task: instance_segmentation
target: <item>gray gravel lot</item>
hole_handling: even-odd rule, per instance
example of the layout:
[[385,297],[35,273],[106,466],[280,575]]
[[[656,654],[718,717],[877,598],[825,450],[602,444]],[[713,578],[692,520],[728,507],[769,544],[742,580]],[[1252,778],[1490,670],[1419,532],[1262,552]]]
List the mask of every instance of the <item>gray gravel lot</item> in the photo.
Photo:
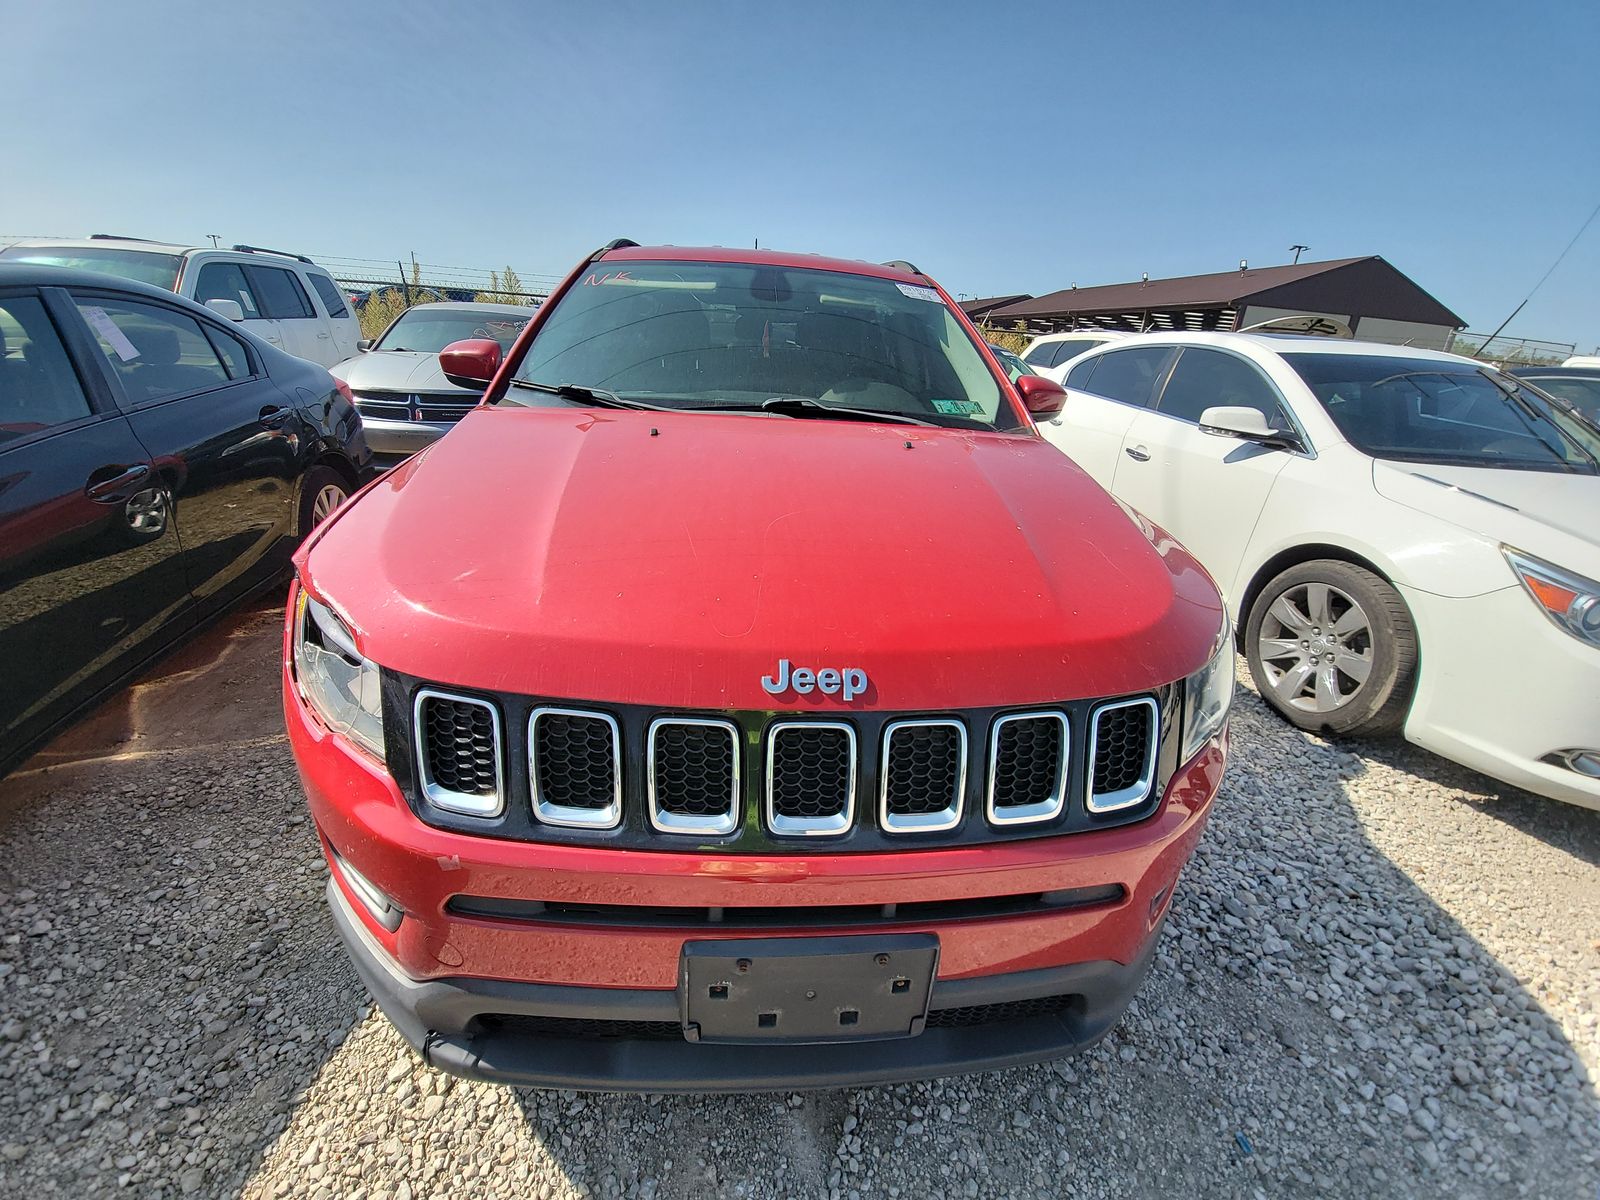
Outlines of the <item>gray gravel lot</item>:
[[924,1196],[928,1195],[1595,1196],[1600,1176],[1600,1110],[1591,1078],[1600,1065],[1600,816],[1513,793],[1403,745],[1330,745],[1290,730],[1243,689],[1235,711],[1235,758],[1208,832],[1181,886],[1154,971],[1130,1014],[1102,1047],[1073,1061],[923,1084],[785,1096],[687,1098],[580,1096],[465,1084],[422,1068],[367,1002],[322,910],[322,869],[288,750],[273,726],[277,613],[264,611],[211,640],[215,659],[152,683],[131,698],[137,717],[112,756],[22,773],[0,786],[0,1195],[455,1197],[529,1195]]

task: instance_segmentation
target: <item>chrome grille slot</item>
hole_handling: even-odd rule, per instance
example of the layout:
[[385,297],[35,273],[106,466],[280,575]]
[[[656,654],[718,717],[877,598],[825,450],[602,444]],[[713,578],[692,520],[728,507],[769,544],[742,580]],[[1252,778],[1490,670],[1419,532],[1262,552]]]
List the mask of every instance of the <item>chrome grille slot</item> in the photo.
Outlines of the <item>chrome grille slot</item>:
[[422,688],[416,695],[413,712],[418,769],[423,796],[430,804],[442,810],[480,817],[497,816],[502,810],[504,792],[501,765],[499,712],[486,700]]
[[586,828],[613,828],[622,820],[621,740],[617,720],[605,713],[543,706],[534,710],[529,719],[528,740],[534,814],[540,822],[556,826]]
[[991,824],[1004,826],[1036,823],[1054,819],[1064,810],[1070,733],[1068,719],[1065,713],[1051,711],[1010,714],[996,719],[992,735],[986,816]]
[[768,829],[777,834],[812,836],[837,835],[849,830],[854,818],[856,774],[856,738],[852,725],[820,722],[782,722],[769,728],[767,753],[766,814]]
[[1158,709],[1152,697],[1102,704],[1094,710],[1091,720],[1089,755],[1090,777],[1087,805],[1089,811],[1097,813],[1115,811],[1141,803],[1148,797],[1155,773]]
[[651,825],[662,833],[726,834],[737,828],[740,812],[739,734],[736,726],[724,720],[677,718],[655,720],[650,726],[648,738],[648,800]]
[[885,728],[880,782],[879,825],[888,832],[934,832],[953,828],[961,819],[967,768],[967,742],[965,726],[955,720],[927,720],[896,721]]

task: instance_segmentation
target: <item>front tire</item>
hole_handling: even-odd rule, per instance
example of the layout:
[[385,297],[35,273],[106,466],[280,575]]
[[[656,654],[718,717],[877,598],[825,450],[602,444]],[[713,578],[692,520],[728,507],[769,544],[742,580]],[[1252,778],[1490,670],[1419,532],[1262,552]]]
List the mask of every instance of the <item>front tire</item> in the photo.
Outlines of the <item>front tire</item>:
[[1402,597],[1391,585],[1369,570],[1340,560],[1314,560],[1290,567],[1263,586],[1248,613],[1244,648],[1254,681],[1263,699],[1302,730],[1369,736],[1398,733],[1409,709],[1418,663],[1416,628]]
[[301,540],[349,498],[350,491],[347,480],[335,470],[326,466],[316,466],[308,472],[302,482],[298,530]]

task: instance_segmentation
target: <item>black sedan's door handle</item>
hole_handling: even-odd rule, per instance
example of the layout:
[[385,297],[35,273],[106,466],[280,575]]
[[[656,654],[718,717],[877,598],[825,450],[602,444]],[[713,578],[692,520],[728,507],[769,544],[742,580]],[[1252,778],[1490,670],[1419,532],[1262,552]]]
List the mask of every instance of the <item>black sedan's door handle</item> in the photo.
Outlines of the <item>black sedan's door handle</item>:
[[1128,456],[1136,461],[1143,462],[1149,461],[1151,457],[1150,453],[1143,445],[1138,446],[1125,447],[1125,452]]
[[127,498],[133,486],[147,477],[151,471],[150,465],[138,464],[110,478],[97,481],[92,481],[85,486],[85,493],[90,499],[103,503],[117,503]]
[[262,407],[258,415],[258,421],[265,428],[271,429],[280,427],[288,422],[294,416],[292,408],[269,405]]

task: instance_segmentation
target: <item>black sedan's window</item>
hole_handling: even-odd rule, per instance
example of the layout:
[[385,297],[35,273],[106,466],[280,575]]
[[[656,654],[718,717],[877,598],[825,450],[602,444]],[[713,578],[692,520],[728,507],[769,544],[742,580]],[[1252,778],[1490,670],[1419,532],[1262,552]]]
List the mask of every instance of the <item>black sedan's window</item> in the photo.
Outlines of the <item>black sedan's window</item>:
[[39,298],[27,296],[0,298],[0,445],[89,415],[91,409],[57,331]]
[[155,402],[225,384],[230,375],[196,319],[164,307],[121,299],[79,297],[77,306],[117,376],[129,400],[135,404]]

